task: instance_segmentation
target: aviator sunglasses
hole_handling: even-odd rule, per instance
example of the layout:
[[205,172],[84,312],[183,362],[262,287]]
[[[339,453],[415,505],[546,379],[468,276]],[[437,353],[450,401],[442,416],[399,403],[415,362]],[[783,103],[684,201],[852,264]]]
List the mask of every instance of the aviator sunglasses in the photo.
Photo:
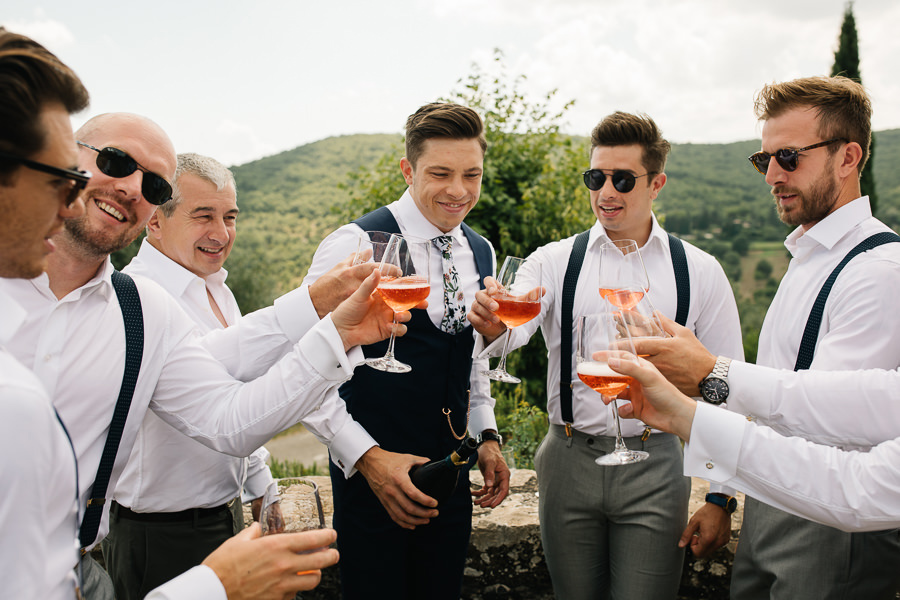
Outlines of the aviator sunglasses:
[[802,152],[830,145],[837,142],[847,142],[848,140],[841,138],[835,138],[798,149],[785,148],[777,150],[773,153],[769,153],[762,151],[752,154],[748,159],[760,174],[766,175],[770,162],[771,158],[775,158],[776,161],[785,171],[792,172],[797,169],[799,160],[799,154]]
[[65,201],[65,206],[68,207],[74,203],[80,193],[86,186],[91,177],[91,173],[87,171],[83,171],[60,168],[45,164],[2,152],[0,152],[0,158],[17,162],[27,168],[52,175],[67,180],[71,182],[71,187],[67,194]]
[[129,176],[137,170],[141,170],[143,174],[141,191],[144,197],[148,202],[154,205],[162,205],[172,197],[173,191],[171,185],[162,177],[146,169],[124,151],[110,147],[99,149],[78,140],[78,145],[91,149],[98,153],[96,161],[97,166],[102,173],[113,178],[124,178]]
[[[627,193],[633,190],[635,186],[637,178],[644,177],[652,174],[651,172],[636,176],[627,171],[617,170],[611,174],[612,183],[614,188],[621,193]],[[607,175],[601,169],[589,169],[583,173],[584,184],[592,191],[597,191],[601,190],[606,180]]]

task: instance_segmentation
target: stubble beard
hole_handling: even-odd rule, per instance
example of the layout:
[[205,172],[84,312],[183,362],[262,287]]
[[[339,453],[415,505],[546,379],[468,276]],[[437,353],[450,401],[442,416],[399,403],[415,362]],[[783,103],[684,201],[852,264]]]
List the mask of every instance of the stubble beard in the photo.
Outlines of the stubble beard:
[[89,227],[88,218],[86,214],[80,217],[66,220],[63,234],[69,243],[70,247],[76,248],[81,251],[84,255],[96,258],[103,258],[131,244],[138,236],[141,231],[127,231],[115,236],[105,236],[100,232]]
[[819,222],[831,212],[837,200],[837,183],[825,173],[823,176],[806,191],[794,190],[787,188],[776,188],[772,193],[780,193],[784,191],[792,191],[797,194],[796,207],[786,212],[777,199],[775,199],[776,209],[779,217],[785,224],[793,226],[805,225]]

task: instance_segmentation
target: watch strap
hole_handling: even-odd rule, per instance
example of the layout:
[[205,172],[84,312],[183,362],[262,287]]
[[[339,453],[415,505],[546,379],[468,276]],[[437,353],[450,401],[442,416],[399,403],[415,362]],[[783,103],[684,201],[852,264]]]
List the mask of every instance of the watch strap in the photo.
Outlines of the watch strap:
[[496,441],[502,448],[503,442],[503,438],[499,433],[489,430],[483,430],[478,436],[477,440],[480,444],[486,441]]
[[733,497],[718,493],[708,493],[705,497],[705,501],[721,507],[729,514],[734,513],[737,507],[737,500]]

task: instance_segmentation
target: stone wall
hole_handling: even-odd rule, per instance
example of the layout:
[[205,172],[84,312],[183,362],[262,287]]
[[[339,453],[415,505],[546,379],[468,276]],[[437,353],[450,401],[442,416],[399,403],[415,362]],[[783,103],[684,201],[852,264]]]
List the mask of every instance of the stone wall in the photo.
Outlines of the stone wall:
[[[512,470],[510,496],[496,509],[474,509],[472,538],[467,558],[462,599],[467,600],[548,600],[553,598],[552,588],[541,548],[538,515],[537,482],[534,470]],[[687,553],[678,600],[717,600],[727,598],[731,565],[742,515],[740,507],[732,520],[732,541],[708,559],[696,559]],[[330,600],[340,597],[337,566],[323,571],[323,580],[319,587],[302,595],[305,600]],[[319,486],[326,514],[326,522],[330,525],[332,508],[330,479],[326,477],[311,477]],[[703,504],[708,485],[701,480],[693,480],[691,514]],[[471,476],[474,483],[481,484],[480,473],[473,469]],[[739,507],[743,506],[743,498],[739,495]],[[249,523],[249,514],[245,512],[245,520]]]

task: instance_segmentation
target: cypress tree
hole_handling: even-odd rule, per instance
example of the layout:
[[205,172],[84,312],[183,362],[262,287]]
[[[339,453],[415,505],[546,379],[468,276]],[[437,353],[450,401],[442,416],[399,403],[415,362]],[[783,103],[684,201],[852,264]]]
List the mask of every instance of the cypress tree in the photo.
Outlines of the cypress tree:
[[[849,2],[846,6],[837,49],[834,55],[834,63],[830,75],[842,75],[861,83],[861,75],[859,67],[858,35],[852,10],[853,2]],[[876,141],[873,132],[868,161],[860,176],[861,194],[869,196],[873,214],[877,211],[877,199],[874,175],[874,157]]]

